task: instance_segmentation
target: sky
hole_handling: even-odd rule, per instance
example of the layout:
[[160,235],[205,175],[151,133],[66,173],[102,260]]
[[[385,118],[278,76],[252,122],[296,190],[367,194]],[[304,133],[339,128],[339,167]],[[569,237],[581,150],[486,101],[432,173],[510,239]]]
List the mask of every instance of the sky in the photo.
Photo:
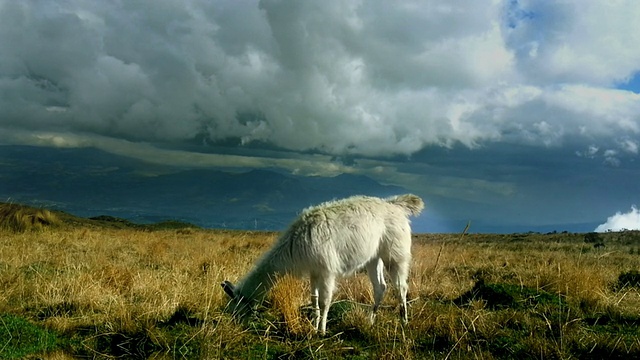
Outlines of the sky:
[[633,0],[543,0],[370,1],[228,0],[91,1],[69,0],[39,1],[0,0],[0,144],[77,148],[92,147],[138,159],[188,167],[275,168],[303,176],[333,176],[343,173],[366,175],[382,183],[402,186],[426,199],[428,215],[452,220],[451,232],[463,229],[467,220],[499,226],[552,226],[556,224],[600,224],[598,232],[613,228],[616,216],[629,216],[625,228],[640,228],[636,205],[640,203],[640,21],[640,2]]

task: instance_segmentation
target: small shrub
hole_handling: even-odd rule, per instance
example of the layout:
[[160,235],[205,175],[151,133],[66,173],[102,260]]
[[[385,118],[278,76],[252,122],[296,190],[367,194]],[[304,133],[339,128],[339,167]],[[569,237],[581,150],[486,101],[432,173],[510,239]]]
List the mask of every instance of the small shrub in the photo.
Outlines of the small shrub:
[[186,234],[190,234],[194,230],[199,228],[198,226],[185,222],[177,220],[166,220],[157,223],[148,225],[147,228],[154,230],[176,230],[181,233]]
[[602,243],[602,239],[599,233],[593,232],[588,233],[584,234],[584,242],[587,243]]
[[106,215],[98,215],[100,216],[89,217],[90,220],[109,223],[117,223],[121,224],[125,226],[129,226],[133,227],[134,225],[133,223],[128,220],[112,216]]

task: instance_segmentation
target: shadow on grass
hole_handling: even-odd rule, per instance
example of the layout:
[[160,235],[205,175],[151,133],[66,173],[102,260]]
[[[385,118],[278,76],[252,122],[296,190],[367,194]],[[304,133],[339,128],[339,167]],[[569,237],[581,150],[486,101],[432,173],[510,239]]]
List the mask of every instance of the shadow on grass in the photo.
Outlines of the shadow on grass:
[[523,286],[505,283],[487,283],[482,279],[478,279],[473,288],[463,294],[459,297],[453,300],[453,303],[459,306],[464,306],[474,300],[481,300],[486,302],[486,307],[493,310],[504,309],[508,308],[518,310],[534,308],[539,305],[552,306],[562,306],[564,302],[559,295],[550,293],[540,289],[535,289]]
[[640,358],[640,316],[633,314],[624,314],[611,307],[607,313],[600,313],[597,307],[587,308],[568,302],[563,296],[528,287],[505,283],[487,283],[480,277],[471,289],[452,301],[454,306],[467,307],[474,301],[483,301],[487,310],[499,312],[508,311],[512,320],[504,322],[501,327],[491,338],[479,337],[473,340],[499,358],[536,358],[544,354],[553,357],[576,357],[582,359],[621,359]]

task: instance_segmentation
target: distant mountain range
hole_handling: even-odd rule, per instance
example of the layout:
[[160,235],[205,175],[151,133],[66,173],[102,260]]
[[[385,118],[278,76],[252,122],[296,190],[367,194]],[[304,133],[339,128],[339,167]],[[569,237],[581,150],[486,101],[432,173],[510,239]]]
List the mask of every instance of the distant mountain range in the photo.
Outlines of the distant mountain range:
[[248,170],[244,172],[234,172],[212,169],[181,169],[154,165],[90,148],[60,149],[21,146],[0,146],[0,201],[20,203],[60,210],[84,217],[103,215],[115,216],[139,223],[149,223],[164,220],[179,220],[210,228],[281,230],[304,208],[325,201],[357,194],[379,196],[387,196],[408,192],[404,188],[381,184],[367,177],[343,174],[335,177],[308,177],[285,174],[272,170]]

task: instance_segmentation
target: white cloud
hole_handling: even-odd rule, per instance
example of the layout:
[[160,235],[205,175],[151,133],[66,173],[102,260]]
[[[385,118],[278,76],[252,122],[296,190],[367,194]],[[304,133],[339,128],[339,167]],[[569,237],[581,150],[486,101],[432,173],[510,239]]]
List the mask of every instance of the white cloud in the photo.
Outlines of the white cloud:
[[624,139],[619,141],[619,145],[622,150],[628,153],[633,154],[638,154],[639,148],[638,142],[634,140],[630,139]]
[[587,150],[586,150],[582,152],[577,152],[578,157],[579,156],[582,156],[590,158],[594,158],[598,152],[600,148],[594,145],[590,145]]
[[608,218],[606,222],[598,226],[594,231],[599,232],[627,230],[640,230],[640,211],[634,206],[632,206],[630,211],[626,213],[616,212],[616,214]]
[[[235,139],[240,143],[264,142],[290,150],[315,150],[338,155],[384,156],[415,153],[427,145],[452,146],[459,143],[472,148],[499,141],[540,146],[559,146],[568,139],[585,147],[606,138],[623,138],[640,133],[640,95],[610,88],[640,70],[640,47],[629,45],[640,43],[640,2],[569,1],[560,3],[497,0],[429,1],[312,2],[259,0],[164,1],[151,8],[139,2],[56,2],[56,6],[0,0],[0,126],[9,131],[24,130],[80,132],[135,141],[178,142],[204,136],[212,140]],[[636,141],[620,143],[628,157],[638,153]]]
[[576,85],[563,85],[553,89],[548,89],[543,96],[545,105],[557,113],[553,117],[555,123],[561,122],[569,126],[584,126],[579,132],[574,130],[574,134],[580,134],[584,136],[612,136],[616,134],[640,133],[640,95],[627,91],[575,84]]
[[521,1],[509,1],[507,7],[509,11],[511,25],[507,32],[507,43],[515,50],[519,69],[536,81],[549,83],[560,82],[571,82],[607,85],[624,81],[637,72],[640,61],[640,48],[629,45],[640,43],[640,23],[634,20],[640,16],[640,6],[635,0],[601,1],[583,1],[577,0],[545,2],[541,1],[525,0]]
[[604,151],[604,163],[611,166],[616,167],[620,166],[621,162],[621,161],[618,156],[618,151],[613,149],[609,149]]

